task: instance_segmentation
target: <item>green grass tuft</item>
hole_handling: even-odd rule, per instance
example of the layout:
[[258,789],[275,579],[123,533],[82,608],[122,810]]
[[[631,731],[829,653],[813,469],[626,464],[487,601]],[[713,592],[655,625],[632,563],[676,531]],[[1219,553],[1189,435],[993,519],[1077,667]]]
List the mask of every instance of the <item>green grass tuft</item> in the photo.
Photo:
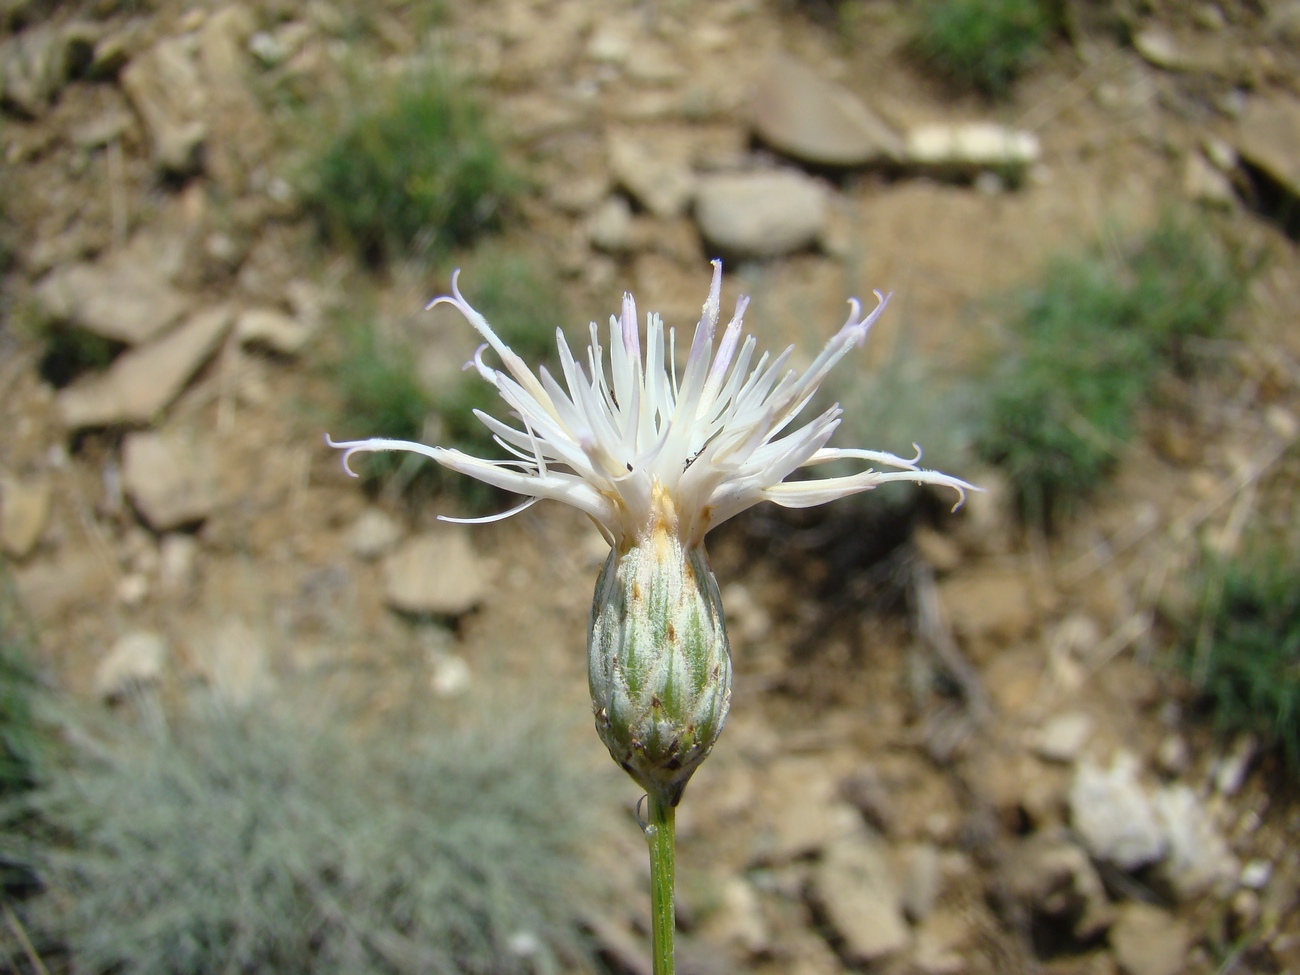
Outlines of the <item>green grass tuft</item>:
[[1046,46],[1052,27],[1052,19],[1042,0],[925,0],[919,6],[914,45],[918,54],[953,86],[963,89],[974,89],[995,98],[1007,95],[1013,83],[1033,62]]
[[364,259],[376,264],[404,256],[433,260],[497,227],[523,185],[505,161],[503,149],[478,101],[443,72],[431,71],[400,82],[375,105],[352,119],[307,168],[303,202],[331,241],[354,248]]
[[1222,733],[1254,732],[1265,746],[1279,751],[1291,773],[1300,773],[1300,558],[1293,549],[1261,548],[1241,558],[1213,565],[1205,574],[1202,626],[1194,647],[1185,650],[1182,658],[1211,712],[1215,728]]
[[981,455],[1007,472],[1026,520],[1051,523],[1055,517],[1072,509],[1107,477],[1133,433],[1136,412],[1161,368],[1188,369],[1187,340],[1222,335],[1231,309],[1242,299],[1249,273],[1239,255],[1221,244],[1206,226],[1173,214],[1165,216],[1146,236],[1107,255],[1099,252],[1052,261],[1039,284],[1025,290],[1015,299],[1009,349],[988,380],[988,403],[976,440]]
[[590,783],[565,760],[567,746],[553,726],[513,721],[466,730],[438,729],[419,738],[393,729],[356,740],[309,719],[305,708],[280,714],[213,709],[158,737],[120,731],[100,739],[33,794],[26,805],[25,836],[0,836],[35,866],[46,892],[22,906],[23,919],[41,954],[67,953],[72,971],[170,975],[306,973],[399,973],[525,975],[573,968],[585,953],[576,918],[590,879],[580,861]]

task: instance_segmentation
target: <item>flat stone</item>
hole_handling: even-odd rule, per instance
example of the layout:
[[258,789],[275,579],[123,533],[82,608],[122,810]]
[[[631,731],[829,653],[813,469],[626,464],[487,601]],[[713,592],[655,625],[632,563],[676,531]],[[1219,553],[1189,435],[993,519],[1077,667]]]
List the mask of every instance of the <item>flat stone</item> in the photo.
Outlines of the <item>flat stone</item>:
[[393,548],[403,536],[403,528],[399,523],[378,508],[367,508],[353,523],[347,532],[346,543],[350,551],[359,558],[366,560],[373,560],[385,554]]
[[953,125],[924,125],[911,130],[906,135],[904,155],[907,163],[914,166],[948,171],[969,172],[988,169],[1017,172],[1037,163],[1041,156],[1041,146],[1033,133],[1011,129],[997,124],[976,122]]
[[124,697],[134,689],[155,684],[160,680],[168,655],[167,641],[162,635],[151,631],[132,631],[119,638],[96,668],[93,680],[94,692],[102,700],[111,701]]
[[1300,99],[1279,94],[1266,97],[1258,96],[1251,98],[1248,102],[1239,127],[1235,144],[1239,157],[1249,164],[1263,171],[1294,198],[1300,197]]
[[37,307],[43,315],[60,322],[65,322],[105,338],[134,345],[151,340],[180,318],[189,305],[188,299],[169,284],[158,270],[124,256],[106,263],[80,263],[54,270],[41,281],[34,291]]
[[122,447],[122,475],[124,491],[147,524],[156,531],[166,531],[200,521],[208,515],[216,504],[216,476],[215,461],[209,448],[180,433],[141,432],[128,435]]
[[17,559],[25,558],[35,547],[48,522],[52,501],[52,488],[47,479],[26,480],[14,478],[7,478],[0,481],[0,546],[6,554]]
[[624,134],[615,134],[609,139],[608,148],[609,163],[615,180],[642,206],[654,216],[666,219],[677,217],[685,212],[695,191],[695,176],[685,159],[676,158],[660,150],[655,144],[639,140]]
[[202,147],[207,135],[207,126],[203,118],[205,100],[201,77],[193,45],[183,37],[163,39],[132,60],[121,73],[120,82],[148,131],[154,163],[164,172],[175,175],[187,175],[198,171],[202,164]]
[[1240,873],[1240,863],[1193,790],[1183,784],[1174,784],[1158,790],[1153,798],[1153,804],[1166,839],[1166,855],[1157,868],[1157,873],[1178,900],[1186,902],[1210,890],[1225,894],[1231,890]]
[[279,310],[266,308],[248,309],[240,315],[235,324],[235,336],[241,345],[262,348],[281,355],[294,356],[300,352],[312,335],[313,330],[310,326]]
[[754,132],[768,146],[803,162],[831,166],[854,166],[897,160],[903,153],[903,141],[897,132],[877,116],[855,95],[843,87],[820,77],[812,67],[781,53],[770,60],[756,86],[751,100],[750,115]]
[[1113,920],[1113,915],[1103,883],[1087,853],[1071,841],[1063,830],[1038,831],[1015,845],[998,865],[996,886],[1002,897],[1007,899],[1016,924],[1028,923],[1035,913],[1070,924],[1073,935],[1081,942],[1091,940],[1106,929]]
[[585,223],[586,235],[595,249],[609,253],[624,253],[632,249],[633,219],[630,203],[623,197],[618,195],[611,195],[588,217]]
[[850,963],[868,965],[886,958],[906,948],[910,942],[910,931],[904,917],[898,888],[889,866],[886,846],[882,841],[864,832],[840,838],[828,845],[812,877],[812,894],[825,913],[828,922],[842,940],[843,952]]
[[826,225],[828,192],[821,183],[796,170],[709,175],[700,177],[695,206],[695,217],[703,235],[710,244],[733,258],[767,258],[785,255],[810,247],[816,242]]
[[468,534],[462,529],[450,526],[437,528],[408,540],[383,563],[386,600],[394,608],[405,613],[456,616],[467,612],[482,602],[488,588],[489,574],[473,547]]
[[182,597],[190,594],[197,580],[197,566],[199,550],[199,543],[193,535],[177,532],[167,534],[160,540],[157,571],[159,591],[165,596]]
[[178,395],[192,376],[214,351],[231,325],[234,311],[227,306],[217,306],[196,313],[180,326],[160,338],[120,355],[106,372],[70,386],[58,394],[57,405],[64,424],[71,429],[144,423],[159,415]]
[[1082,712],[1069,712],[1055,716],[1043,725],[1031,738],[1031,745],[1037,754],[1050,761],[1069,763],[1075,761],[1091,736],[1094,724],[1090,716]]
[[1119,918],[1110,931],[1109,940],[1121,971],[1129,975],[1176,975],[1185,970],[1187,954],[1190,943],[1190,933],[1185,923],[1177,919],[1164,910],[1141,902],[1130,902],[1121,908]]
[[756,859],[766,863],[781,864],[818,852],[837,837],[860,827],[861,818],[856,809],[838,798],[839,780],[825,762],[813,757],[793,756],[779,759],[769,765],[763,778],[763,796],[760,805],[770,824],[766,839],[756,852]]
[[1091,854],[1099,860],[1110,862],[1124,869],[1132,870],[1160,859],[1165,854],[1167,841],[1150,798],[1137,779],[1138,765],[1136,758],[1126,752],[1119,752],[1110,769],[1103,769],[1087,761],[1079,762],[1068,797],[1072,825]]

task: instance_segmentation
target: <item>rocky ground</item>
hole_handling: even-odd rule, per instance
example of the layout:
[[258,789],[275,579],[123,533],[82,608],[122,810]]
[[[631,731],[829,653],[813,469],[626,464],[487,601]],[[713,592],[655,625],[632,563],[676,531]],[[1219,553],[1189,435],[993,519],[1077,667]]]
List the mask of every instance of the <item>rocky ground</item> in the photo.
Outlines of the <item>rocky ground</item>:
[[[697,318],[712,255],[727,257],[726,300],[744,290],[759,340],[811,353],[841,320],[848,295],[892,289],[895,302],[852,369],[885,369],[905,350],[953,369],[974,362],[985,346],[979,301],[1034,274],[1044,254],[1146,223],[1169,199],[1217,209],[1266,261],[1208,378],[1181,382],[1095,504],[1049,539],[1020,527],[993,471],[955,471],[989,489],[954,516],[926,513],[885,567],[905,579],[906,610],[880,608],[869,540],[854,521],[779,520],[766,511],[719,532],[710,545],[731,623],[737,674],[732,720],[681,809],[683,953],[692,971],[1177,973],[1300,971],[1300,803],[1251,739],[1218,740],[1190,715],[1188,690],[1167,665],[1162,615],[1199,543],[1231,546],[1254,508],[1294,485],[1300,404],[1300,286],[1290,201],[1300,193],[1300,6],[1293,2],[1130,5],[1126,44],[1107,4],[1067,4],[1069,31],[1005,104],[952,95],[907,55],[905,4],[864,2],[853,25],[838,29],[791,5],[734,0],[704,4],[510,0],[458,5],[432,28],[402,2],[359,13],[342,3],[52,4],[6,0],[0,46],[5,244],[12,255],[0,311],[0,543],[39,632],[44,673],[69,694],[111,700],[132,684],[176,694],[204,682],[243,702],[322,675],[343,681],[377,711],[531,682],[582,712],[584,623],[604,543],[578,515],[544,505],[493,527],[448,527],[433,519],[452,499],[414,506],[358,490],[322,443],[334,394],[320,362],[333,314],[364,279],[382,327],[409,331],[433,377],[467,358],[475,340],[453,315],[419,313],[448,273],[398,268],[378,278],[320,247],[294,199],[302,114],[285,104],[337,92],[347,64],[379,76],[441,51],[483,89],[537,183],[513,236],[555,256],[581,321],[608,315],[624,288],[682,328]],[[617,893],[597,932],[615,968],[646,971],[644,849],[625,807],[602,862]],[[56,320],[105,339],[112,364],[70,383],[52,374],[31,320]],[[575,743],[575,761],[608,762],[593,734]]]

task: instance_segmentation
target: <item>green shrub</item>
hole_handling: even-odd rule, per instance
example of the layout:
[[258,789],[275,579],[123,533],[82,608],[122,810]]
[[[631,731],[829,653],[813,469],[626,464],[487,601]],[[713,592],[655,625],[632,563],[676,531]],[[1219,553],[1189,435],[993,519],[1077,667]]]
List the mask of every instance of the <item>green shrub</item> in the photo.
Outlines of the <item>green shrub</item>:
[[1213,565],[1205,575],[1203,618],[1195,647],[1184,650],[1183,658],[1200,693],[1210,707],[1217,730],[1226,733],[1253,731],[1265,746],[1279,750],[1292,772],[1300,772],[1300,560],[1295,549],[1261,548],[1244,557]]
[[1231,308],[1242,298],[1248,273],[1240,257],[1218,243],[1208,228],[1176,215],[1167,215],[1144,237],[1113,252],[1058,259],[1049,264],[1041,282],[1017,295],[1013,307],[1009,346],[988,379],[988,401],[976,440],[981,456],[1006,470],[1026,519],[1050,523],[1054,516],[1072,508],[1107,476],[1133,433],[1134,417],[1160,368],[1190,366],[1183,349],[1188,339],[1222,334]]
[[914,45],[918,54],[950,83],[963,89],[973,88],[991,96],[1005,96],[1015,79],[1031,64],[1047,43],[1052,23],[1042,0],[925,0],[920,4]]
[[585,949],[575,920],[591,877],[579,862],[591,784],[565,760],[566,743],[553,726],[515,721],[416,735],[387,729],[356,740],[310,719],[307,707],[279,714],[215,708],[158,737],[118,730],[82,750],[75,762],[29,796],[25,831],[0,838],[35,865],[46,892],[23,906],[23,920],[42,954],[67,953],[72,972],[142,975],[206,975],[210,973],[401,973],[523,975],[579,966]]
[[303,201],[332,242],[352,246],[373,264],[403,256],[435,258],[497,226],[522,185],[508,166],[485,113],[469,93],[442,72],[430,71],[402,82],[344,126],[343,130],[306,169]]
[[33,706],[39,686],[30,662],[31,641],[24,627],[21,607],[7,571],[0,564],[0,800],[29,788],[34,784],[38,770],[41,734]]

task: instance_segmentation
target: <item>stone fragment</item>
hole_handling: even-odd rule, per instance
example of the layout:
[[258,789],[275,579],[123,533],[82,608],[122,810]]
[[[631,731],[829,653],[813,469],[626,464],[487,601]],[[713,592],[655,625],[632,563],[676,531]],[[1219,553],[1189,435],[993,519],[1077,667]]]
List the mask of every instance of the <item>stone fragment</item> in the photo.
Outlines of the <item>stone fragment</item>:
[[948,577],[938,583],[940,599],[957,634],[968,640],[990,640],[1002,645],[1013,643],[1027,636],[1037,622],[1035,600],[1024,575],[1015,571],[994,569]]
[[763,780],[764,790],[761,807],[770,818],[771,830],[767,841],[759,852],[759,860],[770,863],[781,864],[819,851],[836,837],[860,827],[861,819],[855,808],[837,798],[838,784],[834,773],[819,759],[801,756],[778,759],[768,767]]
[[154,163],[164,172],[174,175],[189,175],[202,167],[202,147],[207,135],[207,126],[203,118],[205,98],[200,74],[192,43],[185,37],[164,38],[133,59],[121,73],[121,84],[148,131]]
[[437,697],[453,697],[461,695],[470,688],[472,681],[472,671],[463,657],[453,653],[443,651],[430,653],[430,688]]
[[630,205],[626,199],[618,195],[611,195],[586,220],[585,227],[587,236],[593,246],[598,250],[615,254],[624,253],[632,249],[633,218]]
[[1150,798],[1137,779],[1138,761],[1128,752],[1119,752],[1108,770],[1085,761],[1079,763],[1069,795],[1069,803],[1072,825],[1093,857],[1132,870],[1160,859],[1165,853],[1167,841]]
[[230,618],[208,630],[192,635],[190,641],[192,656],[202,675],[223,698],[237,705],[245,705],[269,691],[274,683],[269,664],[268,651],[264,635],[242,619]]
[[841,938],[846,959],[853,964],[869,965],[882,960],[906,948],[910,941],[910,931],[904,918],[899,891],[888,864],[887,849],[882,841],[864,832],[857,832],[837,839],[827,846],[812,878],[812,894],[832,927]]
[[922,842],[907,847],[903,852],[901,867],[901,903],[905,914],[912,923],[919,923],[928,918],[942,892],[944,878],[940,851],[932,843]]
[[77,146],[87,149],[96,149],[112,143],[123,136],[134,124],[134,117],[124,109],[113,108],[102,112],[84,122],[73,127],[69,133],[72,140]]
[[94,693],[103,700],[112,701],[129,694],[133,689],[155,684],[160,680],[168,655],[167,641],[162,635],[151,631],[132,631],[119,638],[96,668],[93,680]]
[[1129,975],[1177,975],[1185,970],[1187,953],[1190,943],[1190,933],[1185,924],[1160,908],[1140,902],[1130,902],[1121,908],[1119,917],[1109,932],[1109,940],[1121,971]]
[[1087,854],[1068,839],[1062,830],[1036,832],[1023,842],[1016,844],[999,865],[996,879],[998,892],[1006,899],[1014,924],[1029,923],[1035,914],[1064,925],[1079,942],[1089,941],[1106,929],[1114,917],[1102,881]]
[[1050,761],[1069,763],[1075,761],[1091,736],[1093,728],[1093,722],[1090,716],[1082,712],[1068,712],[1056,716],[1043,725],[1032,737],[1031,744],[1037,754]]
[[916,930],[912,961],[913,968],[922,975],[960,975],[967,970],[964,949],[971,936],[971,923],[960,911],[950,910],[937,912],[929,917]]
[[1238,130],[1236,144],[1237,153],[1243,161],[1261,171],[1280,186],[1294,201],[1300,197],[1300,99],[1282,94],[1258,96],[1249,99]]
[[643,207],[654,216],[666,219],[677,217],[685,212],[695,191],[695,176],[684,159],[676,159],[660,150],[656,145],[620,133],[610,137],[608,145],[609,162],[615,180]]
[[710,940],[737,948],[748,956],[761,956],[771,949],[771,937],[758,894],[753,885],[743,877],[733,875],[726,878],[722,883],[716,907],[709,913],[707,929]]
[[93,46],[93,25],[79,22],[58,26],[44,24],[29,28],[0,44],[0,100],[7,106],[30,118],[38,118],[49,108],[71,73],[88,60]]
[[1016,130],[992,123],[965,123],[954,125],[928,125],[917,127],[907,133],[904,153],[906,162],[917,167],[973,175],[975,171],[988,169],[1017,174],[1039,161],[1041,154],[1040,142],[1033,133]]
[[386,600],[394,608],[405,613],[456,616],[466,613],[483,601],[488,589],[489,573],[472,546],[469,535],[460,528],[440,527],[408,540],[386,559],[383,565]]
[[1183,175],[1183,194],[1192,201],[1218,207],[1230,207],[1235,201],[1235,194],[1231,180],[1226,174],[1215,167],[1200,152],[1190,152],[1186,158]]
[[1165,836],[1167,853],[1157,868],[1157,873],[1179,901],[1187,901],[1209,891],[1224,893],[1230,890],[1240,873],[1240,864],[1193,790],[1183,784],[1173,784],[1158,791],[1153,798],[1154,807]]
[[1230,751],[1218,759],[1213,768],[1212,775],[1216,790],[1221,794],[1227,796],[1237,795],[1244,784],[1258,749],[1258,742],[1252,733],[1247,732],[1237,736],[1234,740]]
[[1183,70],[1186,66],[1185,60],[1180,51],[1176,39],[1166,30],[1157,25],[1150,25],[1136,32],[1133,37],[1134,48],[1142,58],[1154,66],[1168,70]]
[[191,377],[209,357],[223,338],[233,319],[233,312],[228,306],[218,306],[196,313],[180,326],[160,338],[120,355],[106,372],[77,383],[61,391],[56,400],[64,424],[71,429],[149,422],[173,401]]
[[10,556],[17,559],[25,558],[35,547],[48,522],[52,501],[52,487],[46,479],[26,480],[14,478],[0,479],[0,549]]
[[122,447],[122,474],[124,491],[147,524],[156,531],[166,531],[203,520],[216,505],[216,474],[215,461],[209,448],[180,433],[139,432],[128,435]]
[[897,132],[879,118],[855,95],[841,86],[823,79],[809,66],[783,53],[771,59],[757,83],[752,97],[750,112],[754,131],[762,141],[776,150],[803,162],[828,166],[854,166],[893,161],[903,154],[903,141]]
[[306,324],[278,310],[266,308],[255,308],[243,312],[237,320],[234,329],[237,340],[244,346],[260,347],[284,356],[293,356],[298,354],[312,335],[312,329]]
[[124,253],[111,261],[75,264],[55,269],[41,281],[33,293],[42,315],[54,320],[70,324],[105,338],[134,345],[148,341],[162,332],[185,312],[189,303],[186,297],[170,285],[159,271]]
[[795,170],[709,175],[700,177],[695,205],[695,217],[703,235],[710,244],[733,258],[768,258],[789,254],[812,246],[820,236],[827,221],[827,191],[821,183]]
[[384,512],[376,508],[367,508],[353,523],[347,533],[346,543],[350,551],[359,558],[369,561],[378,558],[392,549],[402,537],[403,531],[401,525]]
[[198,541],[192,535],[184,533],[169,533],[162,538],[159,544],[158,583],[161,593],[168,596],[185,596],[191,592],[197,580]]

